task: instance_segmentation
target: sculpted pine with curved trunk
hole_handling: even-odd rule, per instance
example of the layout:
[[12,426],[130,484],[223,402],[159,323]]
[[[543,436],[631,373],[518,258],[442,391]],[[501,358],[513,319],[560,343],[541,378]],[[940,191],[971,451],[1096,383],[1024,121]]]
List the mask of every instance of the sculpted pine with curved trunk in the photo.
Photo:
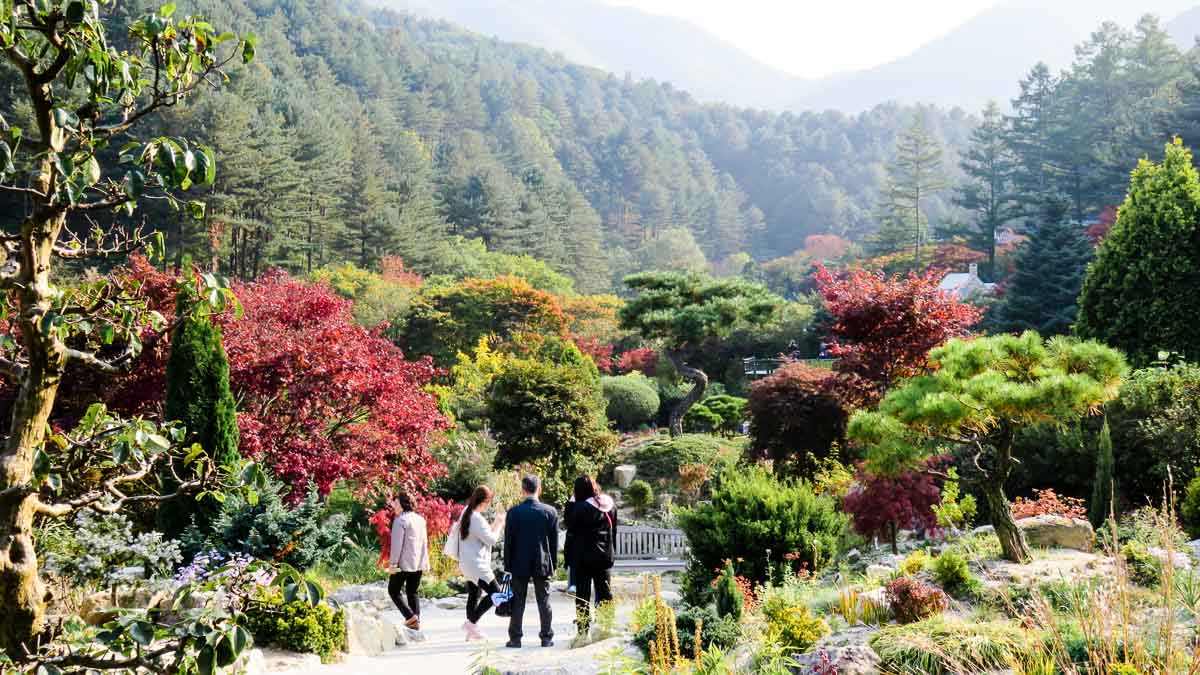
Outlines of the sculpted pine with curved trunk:
[[665,356],[682,376],[693,383],[693,387],[672,411],[669,426],[672,437],[682,434],[684,417],[689,409],[702,399],[708,384],[707,374],[687,362],[686,355],[709,340],[721,338],[738,327],[751,327],[764,324],[773,317],[781,301],[764,287],[738,279],[715,279],[702,275],[671,272],[648,272],[627,277],[624,283],[638,295],[620,310],[621,328],[639,331],[646,340],[659,342]]
[[[4,295],[10,334],[0,347],[0,372],[16,392],[0,467],[0,650],[18,660],[45,626],[46,589],[39,576],[33,528],[35,516],[62,517],[84,507],[112,511],[133,500],[168,498],[161,496],[128,497],[121,486],[143,480],[158,459],[142,455],[122,474],[110,476],[96,489],[59,501],[50,486],[62,484],[45,449],[47,427],[62,377],[69,364],[119,373],[131,363],[140,349],[138,334],[152,318],[137,301],[136,290],[101,284],[79,289],[56,288],[52,275],[57,261],[110,257],[141,248],[150,242],[140,231],[98,227],[89,215],[130,214],[141,195],[150,190],[178,205],[174,192],[212,182],[215,163],[211,151],[190,146],[184,139],[134,140],[128,133],[138,121],[182,99],[202,84],[222,79],[221,68],[236,58],[252,58],[254,43],[215,33],[209,25],[191,18],[172,20],[173,4],[131,25],[129,53],[109,48],[100,14],[109,2],[0,0],[0,51],[20,74],[36,128],[23,131],[0,115],[0,191],[21,197],[29,207],[18,232],[0,233],[0,290]],[[106,175],[97,159],[101,150],[120,142],[123,172]],[[234,47],[218,57],[218,44],[227,41]],[[203,211],[201,203],[186,204],[193,215]],[[72,226],[89,228],[83,237],[71,231]],[[106,356],[122,343],[127,346],[117,356]]]

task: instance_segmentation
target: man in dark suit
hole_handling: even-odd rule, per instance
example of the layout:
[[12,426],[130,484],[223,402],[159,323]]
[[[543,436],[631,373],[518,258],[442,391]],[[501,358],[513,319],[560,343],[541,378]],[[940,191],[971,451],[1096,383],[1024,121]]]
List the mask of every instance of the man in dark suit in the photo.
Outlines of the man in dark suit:
[[555,509],[540,502],[541,482],[535,475],[522,478],[523,501],[507,511],[504,539],[504,567],[511,576],[512,606],[507,647],[520,648],[523,634],[523,615],[526,604],[529,582],[533,582],[540,620],[539,636],[543,647],[553,646],[552,614],[549,596],[549,583],[556,570],[558,547],[558,515]]

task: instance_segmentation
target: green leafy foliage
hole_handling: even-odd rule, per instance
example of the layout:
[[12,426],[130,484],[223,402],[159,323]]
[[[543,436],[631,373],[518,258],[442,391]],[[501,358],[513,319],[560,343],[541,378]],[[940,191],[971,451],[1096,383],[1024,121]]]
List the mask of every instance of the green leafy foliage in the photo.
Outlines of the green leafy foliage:
[[615,437],[608,431],[604,413],[605,407],[598,376],[592,370],[576,365],[560,365],[530,360],[512,360],[494,380],[487,406],[489,425],[501,448],[496,458],[497,466],[509,467],[528,462],[542,462],[548,465],[548,476],[559,482],[554,491],[564,491],[571,480],[580,473],[593,473],[595,468],[615,447]]
[[952,596],[959,597],[969,594],[977,588],[979,583],[971,571],[965,557],[959,552],[952,550],[946,550],[933,560],[932,567],[934,578],[941,587]]
[[1115,511],[1113,500],[1118,491],[1115,482],[1114,467],[1115,463],[1110,428],[1106,418],[1101,428],[1098,439],[1096,458],[1096,471],[1093,487],[1092,499],[1089,505],[1089,519],[1095,528],[1099,528]]
[[1200,475],[1192,479],[1187,485],[1184,498],[1180,505],[1180,519],[1189,536],[1200,537]]
[[737,433],[746,415],[747,399],[726,394],[707,397],[690,408],[684,418],[684,426],[686,432],[717,433],[729,435]]
[[1121,549],[1120,553],[1125,565],[1130,580],[1136,584],[1148,588],[1156,588],[1162,582],[1162,561],[1150,552],[1144,544],[1138,541],[1129,541]]
[[1192,317],[1200,315],[1200,296],[1190,290],[1200,285],[1200,176],[1194,167],[1191,152],[1177,139],[1166,147],[1163,161],[1157,165],[1143,158],[1134,171],[1126,200],[1118,212],[1116,224],[1100,246],[1095,263],[1089,269],[1079,300],[1080,309],[1076,330],[1080,336],[1104,341],[1124,351],[1136,366],[1146,366],[1162,351],[1176,352],[1191,360],[1200,359]]
[[607,402],[606,409],[607,418],[615,424],[617,429],[623,431],[632,431],[653,422],[660,406],[660,399],[654,382],[640,373],[632,373],[627,375],[606,377],[602,378],[603,393]]
[[644,480],[638,479],[633,481],[625,491],[625,498],[635,509],[640,514],[645,514],[654,502],[654,492],[652,486]]
[[686,434],[675,438],[659,437],[635,449],[630,457],[631,461],[637,468],[638,476],[650,481],[673,480],[679,476],[681,468],[689,465],[702,464],[712,466],[714,473],[719,473],[722,467],[735,463],[738,457],[736,446],[728,441],[714,436],[699,434]]
[[346,648],[346,616],[344,610],[336,609],[324,603],[314,604],[298,601],[285,602],[280,594],[276,593],[262,598],[248,607],[244,617],[245,626],[253,635],[256,643],[295,652],[317,654],[326,663],[331,662],[334,656]]
[[[817,571],[829,562],[837,552],[838,544],[848,523],[847,517],[838,511],[832,498],[815,496],[808,484],[775,477],[757,469],[725,473],[712,492],[711,501],[679,513],[679,524],[689,538],[692,558],[689,562],[688,584],[707,587],[729,559],[739,574],[752,582],[777,581],[802,569]],[[700,588],[693,588],[687,592],[698,593]]]

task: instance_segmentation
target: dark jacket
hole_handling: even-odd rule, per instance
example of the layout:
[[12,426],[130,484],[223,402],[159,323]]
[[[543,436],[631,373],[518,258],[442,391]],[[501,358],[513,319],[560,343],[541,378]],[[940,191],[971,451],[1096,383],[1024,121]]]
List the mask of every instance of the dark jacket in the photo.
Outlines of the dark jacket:
[[572,512],[575,506],[575,502],[572,498],[566,504],[563,509],[563,525],[566,531],[563,543],[563,560],[565,565],[569,567],[574,566],[573,555],[573,534],[570,528],[570,524],[572,520]]
[[506,515],[504,538],[504,567],[507,572],[518,578],[551,577],[556,570],[558,547],[558,517],[555,509],[540,502],[531,496],[510,509]]
[[613,565],[617,525],[617,515],[614,502],[608,495],[599,495],[580,504],[576,504],[564,514],[571,548],[570,553],[572,564],[582,569],[610,569]]

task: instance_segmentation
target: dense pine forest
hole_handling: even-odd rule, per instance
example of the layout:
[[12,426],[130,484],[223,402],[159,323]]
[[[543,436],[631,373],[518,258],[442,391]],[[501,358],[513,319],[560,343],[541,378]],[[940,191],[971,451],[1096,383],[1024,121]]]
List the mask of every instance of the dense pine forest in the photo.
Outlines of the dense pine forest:
[[[217,183],[200,196],[205,213],[148,209],[143,224],[163,230],[173,255],[214,262],[233,277],[252,278],[274,265],[302,274],[339,261],[374,268],[384,256],[397,255],[416,273],[441,274],[463,248],[457,237],[480,240],[491,251],[532,255],[571,277],[580,292],[608,291],[628,273],[644,269],[692,267],[763,276],[783,293],[815,257],[893,256],[917,244],[955,241],[993,256],[995,229],[1052,213],[1084,222],[1118,203],[1136,159],[1151,152],[1174,133],[1192,136],[1200,92],[1188,60],[1150,17],[1131,31],[1107,24],[1077,49],[1077,63],[1063,74],[1033,66],[1010,115],[995,109],[975,114],[883,103],[867,113],[778,114],[701,103],[666,84],[637,82],[571,63],[541,50],[487,39],[450,25],[333,0],[203,0],[185,8],[254,35],[262,58],[233,71],[230,86],[169,111],[157,132],[192,136],[211,146],[221,163]],[[146,8],[132,3],[123,14],[134,17]],[[17,86],[13,72],[5,70],[5,89]],[[22,110],[5,110],[6,118],[21,120]]]

